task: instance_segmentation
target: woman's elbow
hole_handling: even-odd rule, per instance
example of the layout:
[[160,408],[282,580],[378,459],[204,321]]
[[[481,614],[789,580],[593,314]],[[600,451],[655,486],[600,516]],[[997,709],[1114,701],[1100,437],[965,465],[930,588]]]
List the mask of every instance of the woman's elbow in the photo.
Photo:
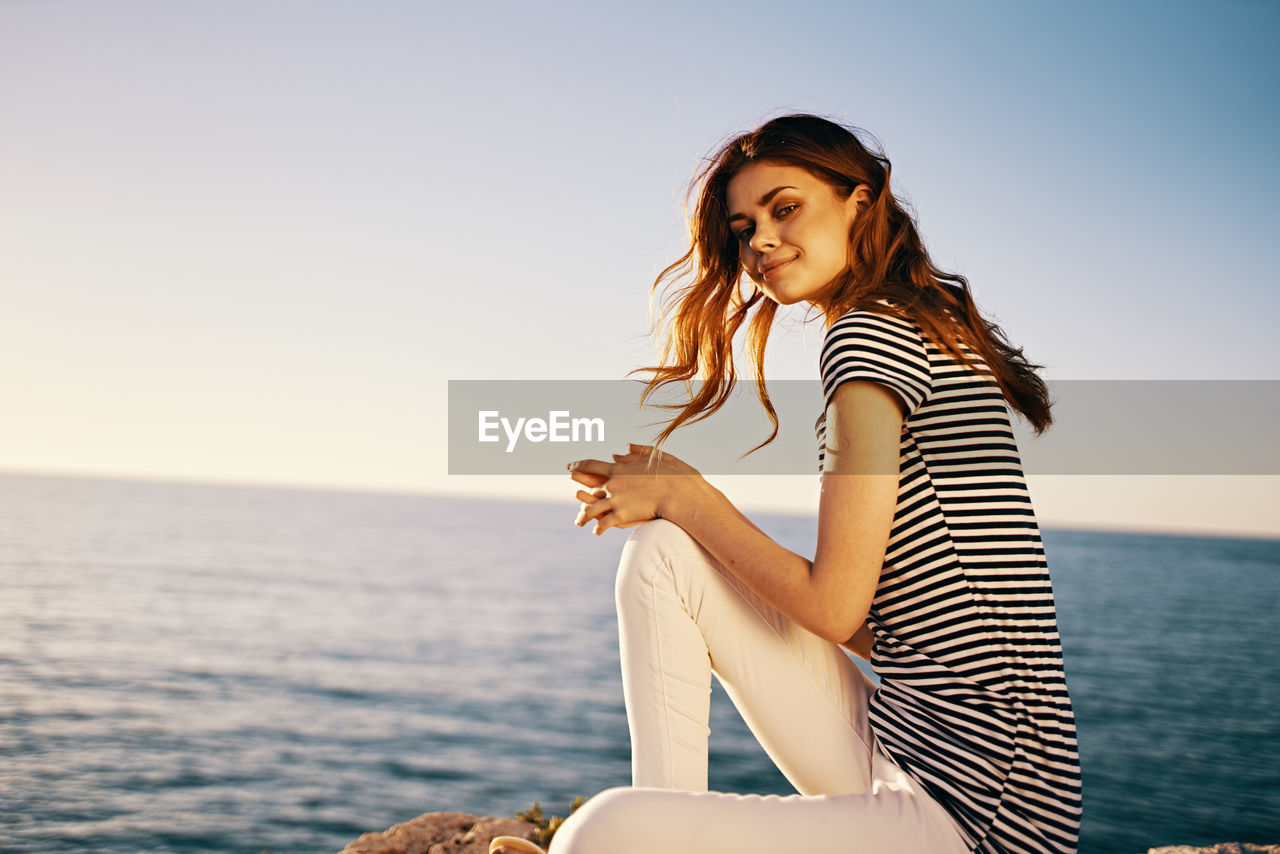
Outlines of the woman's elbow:
[[821,567],[815,566],[812,575],[811,600],[816,606],[807,628],[818,636],[835,644],[843,644],[850,640],[865,624],[875,596],[875,588],[878,582],[878,573],[852,573],[848,572],[824,574]]
[[811,566],[809,598],[815,606],[811,631],[824,639],[837,644],[844,644],[863,627],[873,604],[879,582],[883,560],[883,553],[870,549],[855,550],[823,555],[821,547],[819,557]]
[[842,645],[852,640],[865,623],[867,618],[868,608],[854,609],[830,610],[815,628],[814,633],[833,644]]

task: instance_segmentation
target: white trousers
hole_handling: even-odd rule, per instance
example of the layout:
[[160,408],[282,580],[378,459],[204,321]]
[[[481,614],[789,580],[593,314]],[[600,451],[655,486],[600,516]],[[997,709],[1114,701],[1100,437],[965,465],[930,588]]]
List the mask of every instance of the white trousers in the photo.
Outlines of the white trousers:
[[[791,852],[883,852],[887,854],[959,854],[968,850],[951,816],[881,751],[867,722],[867,702],[874,687],[843,649],[794,624],[742,584],[679,526],[659,518],[636,528],[624,545],[616,587],[624,694],[632,747],[633,787],[613,788],[596,795],[566,820],[554,838],[550,854],[787,854]],[[713,671],[769,756],[800,794],[783,797],[708,792],[708,722]]]

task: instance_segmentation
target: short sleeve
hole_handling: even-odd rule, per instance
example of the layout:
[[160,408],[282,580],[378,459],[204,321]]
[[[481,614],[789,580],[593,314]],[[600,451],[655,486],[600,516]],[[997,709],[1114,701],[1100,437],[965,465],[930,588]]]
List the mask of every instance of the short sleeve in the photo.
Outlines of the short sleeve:
[[920,332],[909,320],[860,309],[844,314],[825,334],[820,360],[820,365],[825,401],[829,405],[838,386],[850,380],[869,380],[889,387],[905,404],[909,417],[928,396],[931,389],[931,377],[928,358]]

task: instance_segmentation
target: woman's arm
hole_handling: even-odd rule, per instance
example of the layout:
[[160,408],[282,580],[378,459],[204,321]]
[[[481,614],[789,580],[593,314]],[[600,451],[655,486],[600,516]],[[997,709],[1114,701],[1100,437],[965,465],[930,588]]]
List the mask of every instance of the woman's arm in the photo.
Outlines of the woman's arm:
[[594,498],[587,493],[579,524],[596,517],[598,526],[628,526],[660,515],[679,525],[757,594],[806,629],[835,643],[855,642],[873,601],[896,506],[898,459],[903,410],[898,398],[886,388],[866,380],[842,383],[827,411],[827,447],[820,500],[817,550],[813,562],[787,549],[759,530],[717,489],[685,464],[674,461],[679,476],[643,474],[644,462],[633,461],[612,464],[589,460],[574,471],[576,480],[580,471],[607,477],[603,484],[609,498]]
[[847,641],[841,644],[845,648],[864,660],[870,661],[871,657],[874,637],[869,625],[865,622],[860,629]]

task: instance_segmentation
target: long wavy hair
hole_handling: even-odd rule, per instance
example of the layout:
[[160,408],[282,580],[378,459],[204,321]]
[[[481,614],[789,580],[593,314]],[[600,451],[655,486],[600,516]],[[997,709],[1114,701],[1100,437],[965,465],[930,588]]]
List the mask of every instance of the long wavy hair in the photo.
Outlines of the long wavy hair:
[[[748,280],[744,283],[738,240],[728,225],[727,190],[731,179],[750,164],[765,162],[804,168],[847,199],[860,184],[869,186],[871,200],[855,218],[850,231],[848,265],[835,282],[824,310],[826,327],[854,308],[896,315],[917,323],[927,338],[965,364],[980,370],[971,355],[979,354],[1009,404],[1041,434],[1052,422],[1049,393],[1037,370],[994,323],[980,315],[964,276],[940,270],[930,259],[911,214],[896,200],[890,185],[891,163],[880,149],[867,147],[854,130],[815,115],[797,114],[774,118],[755,130],[733,138],[708,157],[691,182],[690,249],[655,278],[650,300],[666,282],[665,300],[651,333],[661,325],[667,327],[660,364],[631,371],[652,373],[641,396],[641,405],[663,385],[685,382],[690,400],[685,404],[655,404],[661,408],[678,411],[653,442],[657,448],[679,427],[711,416],[729,400],[737,380],[733,351],[734,336],[749,321],[747,342],[760,400],[774,428],[769,437],[746,454],[772,443],[778,432],[778,417],[766,390],[763,371],[765,349],[778,306]],[[691,380],[703,380],[695,394]]]

